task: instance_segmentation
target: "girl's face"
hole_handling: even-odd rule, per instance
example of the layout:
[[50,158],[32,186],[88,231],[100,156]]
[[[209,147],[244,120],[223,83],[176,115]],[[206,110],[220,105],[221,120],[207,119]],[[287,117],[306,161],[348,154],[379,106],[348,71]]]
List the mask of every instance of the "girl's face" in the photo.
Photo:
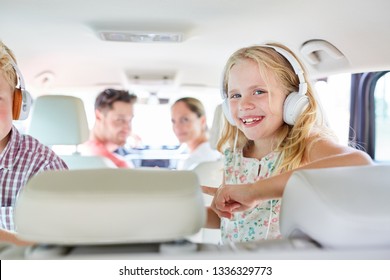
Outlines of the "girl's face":
[[258,65],[254,60],[246,59],[238,62],[231,68],[228,83],[228,97],[231,113],[237,126],[245,135],[249,139],[255,141],[271,140],[279,128],[284,124],[283,117],[283,104],[286,96],[276,78],[272,72],[267,70],[266,73],[268,80],[268,86],[261,76]]

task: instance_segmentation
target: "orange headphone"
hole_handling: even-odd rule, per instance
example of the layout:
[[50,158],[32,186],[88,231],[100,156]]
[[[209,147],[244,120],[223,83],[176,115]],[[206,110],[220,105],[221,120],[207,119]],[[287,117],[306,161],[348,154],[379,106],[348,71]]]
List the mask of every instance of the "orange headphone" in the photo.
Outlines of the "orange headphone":
[[24,80],[22,75],[19,69],[16,64],[10,56],[10,62],[14,69],[18,78],[19,88],[17,87],[15,88],[13,102],[13,107],[12,111],[14,120],[25,120],[28,116],[31,106],[32,102],[32,98],[30,94],[25,88]]

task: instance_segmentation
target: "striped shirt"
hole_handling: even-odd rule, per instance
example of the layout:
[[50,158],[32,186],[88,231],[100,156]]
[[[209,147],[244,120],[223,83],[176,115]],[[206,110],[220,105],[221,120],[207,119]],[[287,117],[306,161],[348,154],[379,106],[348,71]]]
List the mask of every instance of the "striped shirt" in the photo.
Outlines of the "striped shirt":
[[32,176],[42,171],[49,170],[58,170],[69,169],[64,161],[50,149],[31,136],[22,134],[13,126],[11,131],[11,135],[7,145],[0,155],[0,183],[1,189],[0,198],[1,202],[0,219],[0,228],[14,231],[13,214],[13,206],[15,205],[16,197],[19,191],[27,182]]

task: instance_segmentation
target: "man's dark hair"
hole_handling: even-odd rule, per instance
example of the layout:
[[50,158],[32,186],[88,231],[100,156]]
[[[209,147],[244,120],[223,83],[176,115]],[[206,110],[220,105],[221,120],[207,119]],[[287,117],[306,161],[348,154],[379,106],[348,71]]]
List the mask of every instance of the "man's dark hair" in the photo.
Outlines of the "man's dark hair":
[[107,109],[111,110],[113,106],[113,103],[119,101],[127,103],[133,104],[137,101],[137,97],[136,95],[125,90],[107,89],[106,89],[100,93],[97,97],[95,101],[95,110],[97,109],[101,111],[103,111]]

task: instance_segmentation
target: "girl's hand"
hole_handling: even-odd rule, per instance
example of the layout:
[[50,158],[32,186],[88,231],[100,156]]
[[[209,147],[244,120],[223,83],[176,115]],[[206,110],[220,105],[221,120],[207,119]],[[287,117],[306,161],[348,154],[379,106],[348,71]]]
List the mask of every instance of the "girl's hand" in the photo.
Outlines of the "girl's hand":
[[202,186],[202,189],[203,193],[213,196],[213,199],[210,205],[210,208],[220,217],[224,217],[230,219],[234,216],[233,215],[231,212],[223,211],[219,211],[221,210],[217,209],[215,203],[217,195],[219,191],[223,186],[222,184],[219,188],[204,186]]
[[258,204],[258,200],[254,191],[252,184],[242,184],[238,185],[224,185],[219,188],[214,196],[212,204],[213,210],[221,217],[225,217],[231,219],[234,212],[240,212],[254,208]]

